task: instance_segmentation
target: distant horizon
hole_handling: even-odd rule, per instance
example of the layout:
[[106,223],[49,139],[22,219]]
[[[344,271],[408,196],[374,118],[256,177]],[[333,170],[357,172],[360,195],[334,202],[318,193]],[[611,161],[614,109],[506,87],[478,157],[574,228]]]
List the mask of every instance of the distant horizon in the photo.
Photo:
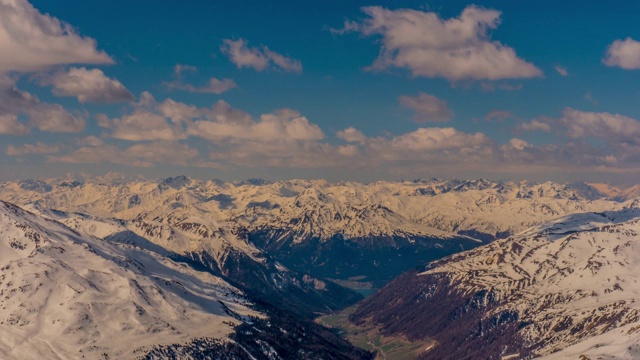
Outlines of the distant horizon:
[[61,176],[50,176],[0,179],[0,182],[19,182],[28,180],[41,181],[55,181],[88,180],[92,178],[103,180],[110,177],[114,179],[126,179],[134,182],[136,178],[146,181],[153,182],[161,182],[168,179],[172,179],[183,177],[193,180],[206,182],[207,181],[219,181],[232,184],[255,181],[263,181],[269,184],[280,182],[302,181],[313,182],[319,182],[323,181],[333,185],[344,183],[356,183],[364,185],[372,184],[377,182],[398,183],[416,183],[422,181],[434,180],[439,181],[478,181],[483,180],[498,183],[502,182],[509,183],[525,183],[534,185],[547,183],[549,182],[563,185],[567,185],[583,183],[589,185],[605,184],[616,188],[622,190],[638,185],[640,181],[636,183],[617,183],[578,180],[558,181],[549,179],[538,181],[534,181],[526,179],[498,178],[476,177],[446,177],[428,176],[409,179],[405,178],[393,179],[376,179],[369,181],[343,179],[333,180],[325,178],[286,178],[272,179],[261,177],[252,177],[233,179],[224,179],[213,177],[206,177],[192,176],[184,174],[177,174],[166,176],[147,176],[140,174],[127,174],[113,171],[109,171],[101,174],[89,173],[67,173]]

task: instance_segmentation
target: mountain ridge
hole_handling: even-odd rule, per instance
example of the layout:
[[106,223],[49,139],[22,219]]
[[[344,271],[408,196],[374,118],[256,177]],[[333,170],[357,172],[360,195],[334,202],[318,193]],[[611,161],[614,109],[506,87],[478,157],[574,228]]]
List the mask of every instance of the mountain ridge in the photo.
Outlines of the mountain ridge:
[[281,359],[299,355],[311,359],[370,359],[371,354],[355,348],[331,332],[315,324],[291,317],[289,313],[251,300],[240,290],[212,273],[169,258],[163,251],[151,251],[141,246],[105,240],[71,229],[59,221],[43,217],[0,200],[0,356],[4,359],[78,359],[82,358],[109,359],[171,359],[176,358],[261,359]]
[[[0,185],[0,198],[23,205],[33,204],[42,208],[82,213],[103,218],[116,218],[146,226],[148,231],[159,231],[164,227],[202,232],[198,236],[215,234],[221,244],[227,242],[249,261],[255,261],[253,253],[267,253],[275,261],[296,272],[319,278],[329,278],[346,281],[356,278],[379,287],[403,271],[450,254],[512,235],[524,229],[562,215],[582,212],[611,210],[621,207],[620,203],[585,183],[562,184],[548,182],[540,184],[507,181],[426,179],[400,182],[379,181],[366,184],[355,182],[329,182],[325,180],[284,180],[271,182],[254,179],[232,183],[215,180],[201,180],[181,176],[157,181],[134,179],[118,181],[110,186],[103,180],[51,179],[35,185],[31,182],[5,182]],[[166,246],[215,268],[221,260],[218,250],[210,247],[201,239],[195,241],[168,241],[160,239]],[[176,248],[180,242],[185,245],[180,249]]]
[[[376,294],[360,303],[350,320],[357,324],[375,324],[386,334],[401,334],[415,340],[433,339],[438,344],[418,357],[426,359],[455,359],[474,358],[501,359],[505,356],[526,359],[540,357],[554,359],[564,356],[600,356],[611,350],[621,355],[620,359],[640,357],[640,348],[621,348],[616,342],[624,344],[640,341],[640,333],[634,330],[640,328],[640,304],[635,300],[640,296],[637,285],[640,266],[639,245],[635,240],[640,233],[640,210],[636,200],[625,203],[622,210],[570,215],[527,230],[515,236],[432,262],[423,270],[413,270],[398,277]],[[618,336],[624,336],[624,341],[606,334],[614,330]],[[597,338],[608,342],[598,344]]]

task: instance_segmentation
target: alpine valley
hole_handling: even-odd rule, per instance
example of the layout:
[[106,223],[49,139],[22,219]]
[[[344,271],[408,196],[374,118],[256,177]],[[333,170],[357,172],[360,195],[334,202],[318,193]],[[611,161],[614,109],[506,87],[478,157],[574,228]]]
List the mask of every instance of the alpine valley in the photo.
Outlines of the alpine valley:
[[297,180],[270,182],[258,179],[235,182],[193,179],[184,176],[155,180],[110,174],[100,177],[88,175],[42,180],[0,182],[0,357],[12,359],[125,358],[358,359],[395,357],[374,341],[361,350],[313,319],[342,312],[350,328],[371,329],[382,337],[420,345],[407,356],[429,359],[460,359],[599,358],[632,358],[640,356],[639,256],[640,210],[636,188],[619,189],[605,184],[422,179],[413,181],[360,183]]

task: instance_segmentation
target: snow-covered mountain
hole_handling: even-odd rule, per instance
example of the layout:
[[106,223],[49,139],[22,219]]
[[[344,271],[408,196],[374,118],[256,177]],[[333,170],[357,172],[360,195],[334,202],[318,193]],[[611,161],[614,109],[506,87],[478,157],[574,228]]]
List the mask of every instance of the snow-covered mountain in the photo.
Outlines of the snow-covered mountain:
[[401,334],[413,340],[434,340],[435,344],[419,356],[425,359],[498,359],[513,358],[524,359],[541,357],[550,359],[581,358],[632,359],[640,357],[640,265],[640,210],[638,201],[629,201],[618,211],[576,214],[560,218],[529,229],[515,236],[431,263],[425,270],[405,273],[359,305],[351,320],[357,324],[376,323],[386,334]]
[[181,213],[180,209],[166,216],[147,220],[136,219],[132,220],[107,219],[80,213],[69,213],[58,210],[44,209],[37,205],[30,204],[26,208],[44,217],[58,221],[83,234],[100,238],[114,243],[131,245],[143,248],[171,258],[199,266],[241,288],[251,296],[260,300],[285,307],[294,312],[303,314],[341,309],[361,299],[360,295],[331,282],[314,278],[305,273],[298,273],[287,268],[248,242],[245,235],[233,229],[225,228],[206,218],[197,218]]
[[441,180],[437,179],[395,182],[377,182],[366,184],[351,182],[332,183],[322,180],[297,180],[270,182],[255,180],[231,183],[214,180],[203,181],[180,176],[156,182],[137,178],[116,180],[111,176],[106,179],[96,178],[77,180],[52,179],[45,181],[26,180],[0,183],[0,198],[19,204],[38,203],[41,207],[86,213],[99,216],[132,219],[137,217],[152,218],[179,209],[191,214],[203,215],[210,220],[238,224],[250,230],[269,228],[286,229],[296,243],[309,238],[329,238],[338,233],[347,239],[381,235],[389,236],[397,232],[406,234],[444,236],[472,231],[494,237],[512,234],[555,217],[573,213],[610,209],[615,202],[609,199],[620,195],[604,185],[579,183],[567,184],[551,183],[535,184],[478,180]]
[[112,244],[92,238],[84,237],[59,223],[43,219],[10,204],[0,202],[0,261],[2,269],[0,291],[0,353],[4,359],[65,359],[82,357],[97,358],[105,354],[112,358],[133,358],[152,346],[186,341],[201,337],[227,339],[239,321],[225,312],[225,307],[229,307],[236,313],[246,315],[261,315],[249,308],[241,292],[220,279],[207,273],[195,271],[186,266],[139,248]]
[[[281,359],[296,354],[318,359],[369,358],[368,354],[358,350],[318,326],[283,317],[255,307],[241,291],[209,272],[199,271],[184,263],[175,262],[157,251],[150,251],[138,246],[103,240],[77,232],[57,221],[42,217],[0,200],[0,359],[153,359],[186,358]],[[279,330],[264,331],[277,323]]]
[[[354,279],[384,283],[408,268],[509,235],[560,216],[582,212],[612,210],[621,206],[605,190],[610,188],[582,183],[564,184],[551,183],[535,184],[481,180],[423,180],[396,182],[377,182],[366,184],[351,182],[330,183],[323,180],[296,180],[272,182],[255,179],[232,183],[215,180],[198,180],[181,176],[154,181],[139,178],[129,179],[110,175],[105,178],[95,177],[5,182],[0,185],[0,198],[22,205],[35,204],[41,209],[53,209],[127,221],[127,230],[171,251],[188,256],[211,267],[238,256],[226,256],[232,250],[246,261],[264,263],[269,257],[272,270],[281,265],[298,273],[321,278]],[[225,268],[238,268],[236,263]]]

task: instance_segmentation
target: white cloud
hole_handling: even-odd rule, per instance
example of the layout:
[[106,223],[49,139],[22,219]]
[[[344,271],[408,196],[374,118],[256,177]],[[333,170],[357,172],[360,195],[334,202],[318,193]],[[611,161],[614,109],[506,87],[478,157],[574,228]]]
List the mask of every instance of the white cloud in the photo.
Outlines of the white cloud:
[[558,74],[559,74],[564,77],[568,76],[568,70],[564,67],[560,65],[556,65],[554,68]]
[[586,112],[567,108],[563,111],[563,115],[559,120],[562,125],[566,127],[568,136],[572,138],[584,138],[591,137],[601,139],[612,145],[632,144],[636,145],[640,145],[640,122],[632,118],[622,115],[603,112],[599,113],[593,112]]
[[136,99],[118,80],[109,78],[100,69],[93,69],[89,70],[83,67],[81,68],[72,67],[66,72],[59,72],[41,81],[42,84],[53,86],[53,93],[58,96],[66,96],[77,97],[81,103],[106,103],[127,102]]
[[[88,136],[77,140],[74,151],[68,146],[60,146],[60,154],[46,154],[50,161],[72,163],[111,163],[145,167],[157,166],[164,163],[181,166],[213,167],[223,169],[245,167],[307,169],[381,169],[398,174],[415,174],[419,171],[494,171],[532,171],[542,169],[550,171],[574,171],[578,169],[594,169],[620,171],[640,164],[640,122],[627,116],[605,113],[591,113],[567,108],[557,119],[541,117],[519,125],[517,129],[529,131],[554,131],[555,144],[537,145],[524,138],[513,138],[503,145],[481,132],[469,133],[450,127],[426,127],[402,134],[368,137],[356,128],[350,127],[335,133],[336,139],[328,139],[320,127],[295,110],[283,109],[255,117],[222,101],[202,108],[168,99],[158,104],[149,93],[143,93],[131,112],[116,119],[100,116],[97,123],[108,130],[102,137]],[[177,140],[191,138],[200,146],[209,147],[202,153]],[[15,147],[7,153],[47,153],[42,145],[40,150]],[[140,142],[122,147],[122,142],[110,143],[109,137]]]
[[136,104],[134,111],[119,118],[111,119],[103,115],[96,117],[100,126],[111,130],[110,136],[114,138],[133,141],[164,140],[173,140],[184,139],[188,136],[199,137],[214,141],[223,140],[275,140],[288,139],[299,140],[318,139],[325,136],[317,125],[311,123],[297,112],[287,109],[279,110],[271,114],[263,114],[259,119],[255,120],[248,114],[240,110],[234,109],[227,103],[221,100],[216,103],[212,108],[199,108],[168,99],[159,105],[149,93],[142,93],[140,102]]
[[257,71],[263,71],[269,66],[269,60],[263,52],[256,48],[248,48],[244,39],[233,40],[225,39],[221,47],[221,51],[230,58],[231,61],[239,68],[247,67],[255,69]]
[[37,128],[42,131],[66,133],[80,132],[84,130],[85,126],[85,121],[84,117],[71,114],[59,104],[50,104],[40,103],[35,108],[26,110],[26,112],[29,116],[29,125]]
[[450,121],[453,117],[453,111],[449,109],[446,102],[432,95],[421,92],[416,96],[400,96],[398,99],[401,104],[415,112],[413,119],[418,123],[433,122],[443,122]]
[[519,125],[519,129],[527,131],[549,131],[553,129],[556,136],[566,136],[565,140],[550,144],[535,146],[521,139],[513,139],[507,144],[501,146],[502,160],[505,167],[518,168],[520,172],[527,169],[524,165],[538,166],[541,170],[560,169],[557,171],[573,171],[616,172],[623,172],[638,168],[640,164],[640,121],[623,115],[603,112],[586,112],[566,107],[559,118],[542,117]]
[[468,79],[475,80],[494,80],[514,78],[527,78],[541,76],[542,72],[532,64],[518,57],[513,49],[496,41],[491,41],[489,30],[497,28],[500,22],[500,12],[471,5],[465,8],[459,17],[445,20],[440,18],[436,13],[405,9],[391,10],[376,6],[361,8],[368,18],[361,22],[346,22],[344,29],[336,32],[357,31],[367,36],[382,35],[382,46],[379,57],[370,69],[384,69],[390,67],[406,68],[412,72],[413,76],[440,77],[455,81]]
[[[186,135],[181,125],[172,121],[158,111],[155,99],[144,99],[152,95],[145,93],[141,96],[143,99],[136,106],[135,110],[130,114],[124,115],[119,118],[108,118],[104,113],[97,116],[98,125],[103,128],[110,129],[110,137],[123,140],[133,141],[174,140],[185,139]],[[148,100],[152,104],[145,104]]]
[[199,93],[205,93],[220,94],[237,87],[237,84],[231,79],[225,78],[221,80],[214,77],[210,78],[206,85],[198,87],[184,82],[182,74],[186,72],[193,72],[197,71],[197,67],[186,65],[181,65],[179,64],[174,67],[174,80],[163,84],[170,90],[178,90]]
[[12,156],[19,156],[33,154],[40,155],[55,154],[60,152],[60,148],[56,145],[47,145],[38,141],[36,144],[24,144],[18,147],[13,145],[8,145],[6,150],[6,154]]
[[241,122],[237,121],[235,117],[228,117],[227,114],[230,110],[225,102],[222,106],[214,107],[213,112],[209,112],[206,119],[194,121],[188,130],[189,134],[211,140],[249,140],[268,141],[303,140],[318,140],[323,139],[325,135],[320,128],[296,111],[289,109],[282,109],[269,114],[263,114],[256,120],[246,121],[247,117],[241,116]]
[[527,148],[533,147],[527,141],[517,138],[511,138],[507,146],[509,146],[513,148],[521,151]]
[[111,129],[111,137],[124,140],[133,141],[164,140],[176,140],[185,138],[182,129],[175,125],[169,124],[164,116],[153,113],[144,109],[137,109],[134,113],[114,119],[107,123],[103,122],[104,127]]
[[485,146],[492,144],[491,140],[481,133],[469,134],[450,127],[445,128],[420,128],[412,132],[397,136],[391,139],[389,145],[393,148],[423,152],[445,150],[455,150],[468,149]]
[[550,123],[535,119],[534,120],[520,124],[519,128],[525,131],[540,131],[549,132],[551,129]]
[[19,121],[17,115],[9,114],[0,115],[0,134],[23,135],[29,133],[29,128]]
[[607,49],[603,62],[605,65],[613,67],[620,67],[627,70],[636,69],[640,69],[640,42],[636,41],[629,37],[624,40],[615,40]]
[[278,67],[283,70],[288,72],[301,73],[302,71],[302,66],[300,61],[291,58],[280,54],[270,50],[270,49],[265,46],[263,49],[264,53],[270,61],[274,63]]
[[172,123],[177,124],[181,124],[190,122],[193,119],[197,118],[201,116],[202,110],[192,105],[188,105],[180,102],[177,102],[171,99],[166,99],[165,101],[157,105],[157,111],[165,117],[171,120]]
[[347,142],[356,143],[361,143],[361,144],[365,143],[367,138],[366,137],[362,132],[352,127],[350,127],[345,129],[338,132],[337,132],[336,136],[341,139]]
[[104,144],[104,142],[102,139],[92,135],[77,140],[78,145],[83,146],[87,146],[96,147],[100,146]]
[[73,27],[49,15],[42,14],[26,0],[0,0],[0,48],[2,52],[0,59],[0,72],[18,71],[22,72],[37,71],[54,65],[82,63],[93,64],[110,64],[114,62],[105,52],[97,50],[95,40],[77,34]]
[[[310,168],[337,165],[344,156],[355,154],[358,150],[351,146],[334,146],[324,142],[325,134],[320,128],[298,112],[290,109],[281,109],[255,118],[241,110],[232,108],[229,104],[221,100],[209,108],[200,108],[168,99],[158,104],[149,93],[142,93],[132,112],[113,120],[104,115],[96,117],[100,126],[109,130],[108,137],[133,141],[176,140],[189,137],[207,140],[214,163],[203,161],[197,166],[219,166],[220,161],[246,166],[270,166]],[[69,158],[62,156],[57,160],[69,162],[79,159],[95,159],[97,151],[90,149],[80,149],[77,154]],[[114,153],[113,145],[102,144],[101,149],[110,154]],[[138,158],[140,166],[152,166]]]
[[243,39],[233,40],[226,38],[221,46],[221,51],[239,68],[252,68],[257,71],[262,71],[266,69],[271,65],[284,71],[298,73],[302,73],[302,66],[300,61],[291,58],[275,52],[264,46],[260,48],[255,47],[251,48],[247,46],[247,41]]
[[120,164],[141,167],[152,167],[158,164],[166,164],[182,166],[187,166],[192,161],[198,157],[198,151],[184,144],[174,142],[158,141],[160,142],[142,143],[133,145],[123,149],[113,145],[102,143],[88,143],[84,146],[77,149],[70,153],[62,155],[50,156],[48,161],[79,164],[108,163]]
[[[17,88],[13,79],[5,76],[0,76],[0,117],[2,117],[2,126],[3,130],[14,134],[23,134],[28,132],[35,127],[42,131],[53,132],[78,132],[84,130],[85,122],[83,116],[74,115],[70,113],[61,106],[57,104],[42,103],[34,96]],[[25,115],[28,119],[26,124],[20,121],[19,115]]]

